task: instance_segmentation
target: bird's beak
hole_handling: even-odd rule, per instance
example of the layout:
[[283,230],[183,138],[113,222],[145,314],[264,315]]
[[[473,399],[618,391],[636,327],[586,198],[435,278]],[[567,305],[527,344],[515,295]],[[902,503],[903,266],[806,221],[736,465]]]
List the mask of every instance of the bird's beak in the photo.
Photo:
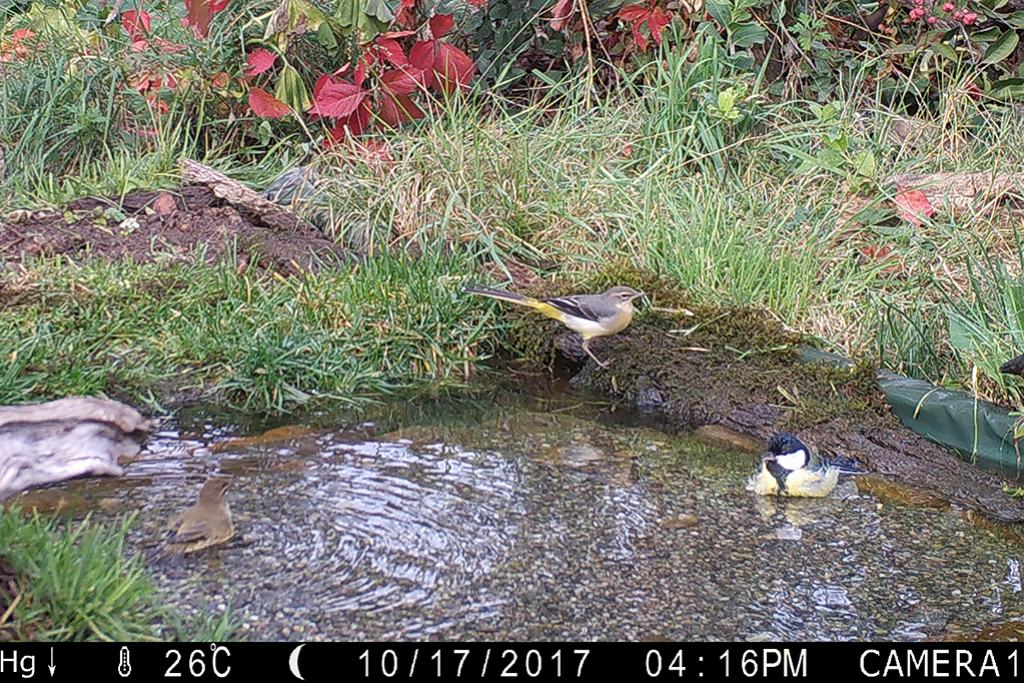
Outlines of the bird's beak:
[[638,292],[631,298],[634,299],[641,299],[646,301],[647,297],[646,293],[642,292]]
[[761,459],[763,461],[773,461],[777,460],[777,456],[770,452],[762,454]]

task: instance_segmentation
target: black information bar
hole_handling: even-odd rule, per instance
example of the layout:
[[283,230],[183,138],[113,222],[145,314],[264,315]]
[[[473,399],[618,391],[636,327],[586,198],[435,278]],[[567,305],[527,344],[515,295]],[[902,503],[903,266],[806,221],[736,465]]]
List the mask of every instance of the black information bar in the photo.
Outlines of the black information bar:
[[392,643],[273,643],[0,643],[0,681],[332,681],[474,681],[485,682],[532,681],[731,681],[842,680],[865,681],[970,679],[975,680],[1018,680],[1022,670],[1018,646],[1007,643],[872,644],[868,643],[551,643],[454,643],[450,642]]

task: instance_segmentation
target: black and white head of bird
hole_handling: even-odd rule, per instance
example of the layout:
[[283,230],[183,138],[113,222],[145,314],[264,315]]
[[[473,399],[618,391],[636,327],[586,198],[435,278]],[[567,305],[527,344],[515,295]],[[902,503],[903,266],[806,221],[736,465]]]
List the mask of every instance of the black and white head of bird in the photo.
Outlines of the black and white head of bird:
[[644,296],[644,293],[627,286],[615,286],[605,291],[602,296],[616,305],[622,307],[627,305],[631,307],[634,300]]
[[784,477],[789,473],[805,467],[811,462],[811,449],[795,435],[788,432],[780,432],[773,436],[768,443],[768,451],[761,457],[769,471],[777,478]]

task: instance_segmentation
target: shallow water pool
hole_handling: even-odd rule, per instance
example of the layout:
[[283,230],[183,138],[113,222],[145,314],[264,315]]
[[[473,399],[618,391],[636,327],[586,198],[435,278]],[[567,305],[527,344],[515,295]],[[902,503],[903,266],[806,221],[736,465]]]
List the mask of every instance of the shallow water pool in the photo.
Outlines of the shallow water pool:
[[965,521],[959,512],[881,503],[846,480],[828,500],[776,500],[756,497],[743,489],[755,458],[661,432],[627,416],[609,417],[608,407],[565,396],[559,400],[507,399],[411,409],[407,406],[380,421],[348,426],[321,414],[296,427],[273,430],[193,415],[165,427],[119,480],[80,480],[62,488],[104,520],[137,509],[131,544],[149,552],[171,513],[191,504],[204,478],[219,473],[234,478],[229,498],[239,535],[230,545],[175,561],[157,560],[150,565],[159,587],[186,611],[215,612],[229,604],[245,638],[303,639],[916,639],[963,635],[1024,617],[1018,547]]

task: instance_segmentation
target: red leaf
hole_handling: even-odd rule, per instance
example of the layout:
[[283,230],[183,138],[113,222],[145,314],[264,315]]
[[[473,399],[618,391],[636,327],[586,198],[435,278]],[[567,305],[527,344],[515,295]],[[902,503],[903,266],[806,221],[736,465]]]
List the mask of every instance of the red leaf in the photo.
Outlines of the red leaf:
[[556,31],[560,31],[567,22],[572,13],[574,5],[574,0],[558,0],[552,11],[551,28]]
[[124,29],[134,41],[135,40],[142,37],[151,31],[151,19],[149,13],[143,10],[135,10],[134,9],[124,11],[121,16],[121,22]]
[[920,226],[926,218],[934,214],[935,210],[922,190],[907,190],[899,193],[894,197],[894,202],[902,219],[916,226]]
[[375,43],[378,50],[384,55],[384,59],[394,66],[403,66],[409,63],[403,48],[396,40],[387,38],[378,38]]
[[276,55],[268,50],[262,48],[258,48],[247,55],[247,67],[244,72],[248,76],[255,76],[263,73],[271,69],[276,61]]
[[375,164],[388,163],[393,161],[386,141],[377,139],[366,139],[354,144],[355,150],[360,158],[368,164]]
[[450,44],[441,42],[437,44],[437,48],[433,62],[433,68],[435,80],[440,89],[448,93],[453,92],[457,89],[465,89],[469,85],[475,71],[475,65],[473,61],[465,52]]
[[648,18],[648,25],[651,35],[656,43],[660,45],[662,40],[661,35],[662,31],[671,21],[671,17],[659,7],[655,7]]
[[640,23],[647,19],[651,12],[647,7],[638,4],[634,4],[623,7],[616,16],[621,20],[635,24]]
[[452,14],[436,14],[430,18],[429,24],[432,37],[436,40],[450,32],[454,25],[454,20]]
[[471,5],[479,9],[487,6],[487,0],[468,0]]
[[333,128],[328,130],[331,140],[338,142],[345,140],[349,135],[356,136],[361,135],[367,128],[371,119],[371,113],[367,101],[364,100],[350,116],[338,119]]
[[209,0],[184,0],[187,11],[186,25],[191,26],[196,35],[200,38],[205,38],[208,33],[209,25],[212,15]]
[[433,69],[436,50],[435,51],[436,41],[417,41],[409,51],[409,64],[423,72],[423,83],[426,87],[430,87],[434,85]]
[[273,96],[261,88],[254,88],[249,91],[248,99],[249,105],[253,112],[258,116],[269,118],[279,118],[291,112],[290,107]]
[[876,245],[872,244],[861,247],[859,250],[865,257],[875,260],[880,260],[884,259],[890,255],[892,251],[890,245]]
[[415,4],[416,0],[401,0],[398,10],[395,13],[394,24],[401,26],[411,26],[416,23],[417,17],[415,10]]
[[432,68],[434,57],[436,42],[432,41],[417,41],[410,50],[408,60],[413,66],[422,70],[426,71]]
[[411,120],[424,118],[424,113],[408,95],[392,95],[387,91],[383,91],[378,99],[379,115],[382,121],[387,125],[393,128]]
[[351,83],[329,81],[322,84],[318,81],[319,92],[314,92],[314,102],[310,111],[320,116],[335,118],[343,118],[348,117],[356,110],[366,97],[367,92],[361,88]]
[[230,0],[183,0],[187,11],[187,17],[184,24],[192,27],[196,35],[200,38],[204,38],[207,36],[211,19],[213,15],[225,9]]
[[634,41],[640,51],[646,51],[649,45],[649,42],[646,37],[641,34],[639,30],[640,23],[634,23],[632,29],[632,33]]
[[0,63],[16,61],[23,59],[29,55],[36,46],[27,44],[29,40],[35,36],[35,32],[30,29],[18,29],[13,32],[9,41],[0,44]]
[[320,76],[314,85],[313,93],[314,99],[318,98],[324,87],[329,83],[333,82],[331,75],[325,74]]
[[379,77],[381,87],[393,95],[399,96],[408,95],[416,91],[420,84],[422,77],[422,70],[414,69],[393,69],[385,72]]

